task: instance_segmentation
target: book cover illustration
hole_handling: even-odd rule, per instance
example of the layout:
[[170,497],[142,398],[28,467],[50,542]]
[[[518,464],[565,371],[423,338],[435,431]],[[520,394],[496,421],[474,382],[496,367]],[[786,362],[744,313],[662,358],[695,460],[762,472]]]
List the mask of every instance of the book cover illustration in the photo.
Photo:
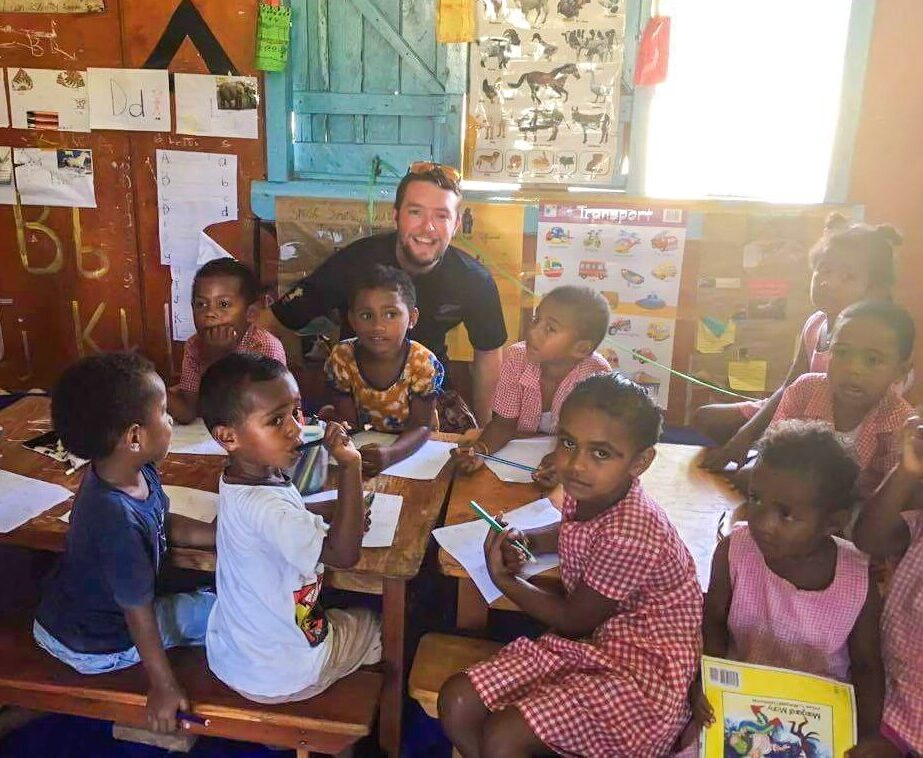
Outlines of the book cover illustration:
[[702,662],[702,677],[706,694],[715,714],[715,724],[703,732],[702,755],[708,758],[838,758],[855,744],[856,730],[854,691],[851,685],[804,673],[729,661],[705,656]]
[[65,449],[56,431],[52,430],[22,443],[24,447],[51,458],[67,466],[67,474],[73,473],[90,461],[80,458]]

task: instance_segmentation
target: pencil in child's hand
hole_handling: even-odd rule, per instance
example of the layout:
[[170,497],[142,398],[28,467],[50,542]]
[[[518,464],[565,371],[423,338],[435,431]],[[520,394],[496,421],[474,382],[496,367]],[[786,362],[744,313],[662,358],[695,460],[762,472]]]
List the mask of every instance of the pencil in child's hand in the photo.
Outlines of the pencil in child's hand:
[[[503,531],[504,527],[475,501],[471,500],[470,504],[480,518],[487,522],[490,528],[499,533]],[[526,546],[521,540],[515,540],[511,543],[525,555],[530,563],[537,563],[535,556]]]

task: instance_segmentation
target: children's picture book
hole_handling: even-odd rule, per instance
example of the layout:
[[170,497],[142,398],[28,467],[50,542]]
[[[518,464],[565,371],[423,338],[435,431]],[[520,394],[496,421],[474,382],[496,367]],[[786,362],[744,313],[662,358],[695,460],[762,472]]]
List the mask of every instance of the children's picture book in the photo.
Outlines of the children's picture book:
[[73,473],[90,461],[76,456],[65,449],[56,431],[51,430],[22,443],[24,447],[51,458],[66,465],[68,474]]
[[856,709],[853,685],[805,673],[702,656],[702,679],[705,693],[714,711],[715,723],[703,731],[701,755],[705,758],[838,758],[856,743]]

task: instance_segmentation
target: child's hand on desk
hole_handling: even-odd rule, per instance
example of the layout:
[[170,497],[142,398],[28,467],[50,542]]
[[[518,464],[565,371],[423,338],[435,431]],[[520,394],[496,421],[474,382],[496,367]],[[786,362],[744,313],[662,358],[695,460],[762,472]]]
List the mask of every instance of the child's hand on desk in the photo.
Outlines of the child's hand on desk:
[[343,466],[358,463],[361,459],[360,453],[355,447],[343,426],[335,422],[327,422],[324,435],[323,443],[338,465]]
[[476,451],[485,452],[484,445],[477,440],[461,440],[458,444],[458,446],[450,451],[450,455],[458,470],[464,473],[472,473],[481,468],[484,464],[484,460],[477,455]]
[[558,470],[554,463],[554,453],[551,452],[543,458],[537,469],[532,472],[532,480],[541,487],[549,490],[557,487],[559,483],[558,474]]
[[150,730],[155,732],[168,733],[176,731],[177,727],[177,711],[189,711],[189,703],[185,693],[177,684],[172,686],[154,686],[148,692],[146,706],[147,723]]
[[368,476],[376,476],[390,465],[389,447],[382,447],[375,443],[370,443],[361,447],[359,451],[362,458],[362,469],[364,474]]

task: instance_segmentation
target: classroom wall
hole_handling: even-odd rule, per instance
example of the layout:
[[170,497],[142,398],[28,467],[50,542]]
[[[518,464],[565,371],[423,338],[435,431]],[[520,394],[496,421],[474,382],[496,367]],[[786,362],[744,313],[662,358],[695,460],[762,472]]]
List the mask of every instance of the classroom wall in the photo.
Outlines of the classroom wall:
[[[0,145],[19,147],[87,147],[93,149],[97,209],[24,207],[20,219],[13,206],[0,207],[0,389],[48,388],[66,363],[98,349],[140,348],[166,376],[178,370],[182,345],[169,343],[164,310],[170,296],[169,269],[159,262],[155,150],[159,148],[237,153],[238,161],[239,220],[221,231],[221,242],[245,262],[253,259],[256,224],[249,210],[249,181],[265,177],[264,141],[194,137],[173,134],[117,131],[81,133],[0,129]],[[0,66],[41,68],[142,67],[165,30],[181,0],[107,0],[105,13],[81,15],[0,13]],[[240,74],[252,74],[256,4],[253,0],[195,0],[194,4]],[[169,66],[171,72],[210,73],[196,48],[186,37]],[[55,40],[34,35],[55,33]]]
[[[890,222],[900,229],[905,238],[899,252],[897,299],[912,313],[919,332],[923,330],[923,299],[919,295],[923,284],[923,269],[920,265],[920,254],[923,247],[923,163],[919,155],[923,122],[923,99],[919,85],[923,78],[923,50],[919,43],[919,33],[923,26],[923,4],[917,0],[879,0],[876,4],[875,22],[849,188],[849,201],[864,205],[866,219],[873,223]],[[923,383],[917,380],[909,396],[913,403],[923,401]],[[923,352],[918,343],[915,359],[916,377],[923,377]]]

